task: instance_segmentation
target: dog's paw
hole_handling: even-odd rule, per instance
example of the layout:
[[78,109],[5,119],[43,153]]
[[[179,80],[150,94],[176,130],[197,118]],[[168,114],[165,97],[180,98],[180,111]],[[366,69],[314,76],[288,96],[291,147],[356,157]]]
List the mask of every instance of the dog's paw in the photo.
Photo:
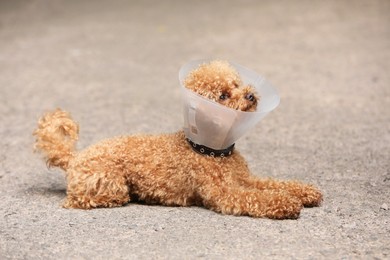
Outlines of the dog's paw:
[[320,205],[322,201],[323,197],[323,196],[319,189],[311,185],[304,184],[300,183],[291,183],[289,186],[288,191],[291,195],[298,198],[302,203],[304,207],[315,207]]
[[310,185],[307,185],[303,190],[302,198],[301,196],[300,198],[302,202],[305,207],[315,207],[320,206],[321,202],[322,204],[323,197],[322,193],[315,187]]
[[62,206],[63,208],[72,209],[92,209],[93,207],[90,203],[86,203],[82,201],[77,199],[70,196],[69,196],[63,201]]
[[300,212],[303,207],[301,200],[295,197],[285,194],[282,193],[278,195],[273,197],[268,203],[265,216],[268,218],[275,219],[297,219],[299,216]]

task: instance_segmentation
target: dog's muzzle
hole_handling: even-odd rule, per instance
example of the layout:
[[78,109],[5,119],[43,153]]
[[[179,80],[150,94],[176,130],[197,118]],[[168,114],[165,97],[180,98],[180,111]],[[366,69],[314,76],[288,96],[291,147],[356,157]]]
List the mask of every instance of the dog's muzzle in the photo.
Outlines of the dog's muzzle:
[[191,139],[186,138],[187,141],[190,145],[193,150],[199,154],[214,157],[221,157],[221,158],[230,156],[233,152],[235,144],[233,144],[227,148],[226,149],[218,150],[213,149],[205,146],[203,145],[197,144],[190,140]]

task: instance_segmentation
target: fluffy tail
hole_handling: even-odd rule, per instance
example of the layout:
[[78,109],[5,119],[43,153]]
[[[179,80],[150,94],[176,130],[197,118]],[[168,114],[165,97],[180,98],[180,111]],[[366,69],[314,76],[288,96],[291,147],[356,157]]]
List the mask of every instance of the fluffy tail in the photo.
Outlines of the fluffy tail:
[[75,148],[75,144],[78,138],[79,125],[73,121],[69,113],[58,109],[53,112],[50,112],[44,115],[38,122],[38,127],[33,134],[36,138],[35,149],[44,153],[48,167],[59,167],[65,170],[67,169],[70,159],[74,156]]

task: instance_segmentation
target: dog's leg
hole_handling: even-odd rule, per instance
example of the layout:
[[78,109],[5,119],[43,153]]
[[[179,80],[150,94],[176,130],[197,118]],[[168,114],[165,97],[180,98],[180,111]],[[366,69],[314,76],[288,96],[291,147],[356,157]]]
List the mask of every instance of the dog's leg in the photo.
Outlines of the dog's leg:
[[212,181],[207,184],[204,181],[198,189],[198,195],[202,198],[204,206],[217,212],[225,214],[240,215],[248,215],[254,217],[265,217],[275,219],[295,219],[299,216],[302,205],[300,200],[283,191],[267,190],[246,189],[239,187],[227,185],[222,187],[220,186],[216,186]]
[[65,203],[64,201],[63,207],[68,208],[74,208],[89,209],[99,207],[115,207],[124,205],[130,201],[129,190],[125,178],[117,175],[112,176],[111,178],[105,174],[77,174],[70,177],[68,175],[67,196]]
[[300,199],[302,203],[305,207],[312,207],[319,206],[322,201],[322,193],[315,187],[311,185],[305,184],[295,181],[279,181],[268,179],[259,179],[253,176],[249,177],[241,180],[242,185],[247,188],[255,188],[261,190],[274,190],[278,191],[282,190],[287,192],[291,195]]

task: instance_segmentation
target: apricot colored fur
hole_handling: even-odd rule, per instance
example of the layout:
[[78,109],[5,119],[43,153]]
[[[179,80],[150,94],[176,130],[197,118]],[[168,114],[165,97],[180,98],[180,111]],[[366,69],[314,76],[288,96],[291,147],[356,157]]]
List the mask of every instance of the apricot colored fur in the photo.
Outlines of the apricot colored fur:
[[[89,209],[99,207],[112,207],[121,206],[132,201],[140,201],[150,204],[158,204],[170,206],[202,206],[223,214],[244,215],[255,217],[266,217],[274,219],[297,218],[303,206],[311,207],[320,205],[322,198],[320,191],[313,186],[291,181],[279,181],[268,179],[260,179],[250,174],[246,161],[236,149],[230,157],[218,158],[201,155],[193,151],[187,142],[182,131],[173,134],[125,136],[104,140],[81,151],[75,151],[75,144],[78,133],[78,126],[71,118],[69,113],[58,109],[43,116],[38,123],[38,129],[33,133],[36,137],[36,148],[44,153],[49,166],[62,168],[66,172],[67,188],[67,196],[63,206],[67,208]],[[256,108],[257,100],[251,101],[244,98],[252,89],[242,85],[237,73],[227,63],[215,62],[211,64],[202,66],[191,74],[186,82],[187,87],[217,102],[230,104],[233,108],[252,111]],[[229,94],[228,100],[218,100],[218,96],[224,92]],[[205,84],[206,77],[210,84]],[[214,68],[219,68],[216,74]]]

